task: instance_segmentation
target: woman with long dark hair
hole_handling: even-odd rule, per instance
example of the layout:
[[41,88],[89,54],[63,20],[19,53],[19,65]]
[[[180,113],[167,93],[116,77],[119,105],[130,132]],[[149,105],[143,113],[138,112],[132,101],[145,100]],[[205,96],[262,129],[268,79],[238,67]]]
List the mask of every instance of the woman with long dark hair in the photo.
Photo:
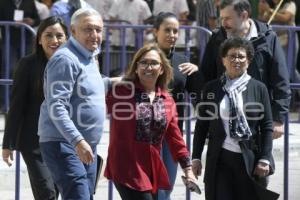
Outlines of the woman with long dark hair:
[[60,46],[61,45],[66,42],[68,35],[67,28],[59,17],[49,17],[43,21],[38,28],[34,53],[24,57],[20,60],[17,69],[15,73],[13,85],[12,89],[11,102],[7,117],[3,139],[2,156],[4,161],[11,167],[14,149],[20,151],[26,164],[34,197],[37,200],[56,199],[57,195],[53,181],[47,168],[41,156],[39,145],[39,138],[37,134],[38,122],[41,104],[44,99],[43,92],[43,78],[44,70],[49,59]]
[[[160,48],[164,51],[167,57],[170,62],[173,69],[173,80],[168,87],[171,89],[172,95],[177,105],[178,117],[179,118],[178,123],[181,132],[183,128],[183,122],[185,103],[185,90],[192,96],[192,100],[195,101],[198,99],[200,89],[199,86],[200,79],[198,71],[198,66],[190,63],[186,57],[180,54],[175,51],[175,45],[179,36],[179,21],[174,13],[167,12],[160,12],[156,17],[154,24],[154,34],[156,42]],[[177,162],[174,162],[168,147],[165,141],[163,142],[162,155],[163,159],[168,171],[169,180],[173,187],[175,182],[177,171]],[[160,190],[158,193],[158,200],[168,200],[170,197],[171,190]]]

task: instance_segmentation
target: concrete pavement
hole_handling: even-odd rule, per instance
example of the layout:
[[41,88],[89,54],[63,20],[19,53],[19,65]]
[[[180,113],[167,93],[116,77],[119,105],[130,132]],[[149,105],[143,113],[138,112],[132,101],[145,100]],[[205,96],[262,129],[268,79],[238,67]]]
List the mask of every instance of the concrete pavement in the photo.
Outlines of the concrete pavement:
[[[300,123],[290,123],[289,140],[290,140],[289,161],[289,200],[298,200],[300,197]],[[283,200],[283,137],[274,141],[273,147],[273,151],[276,163],[276,172],[270,179],[269,189],[273,190],[281,194],[280,200]],[[14,192],[15,188],[14,183],[15,175],[14,177],[15,165],[9,167],[3,162],[1,157],[0,162],[0,200],[14,200]],[[20,172],[21,176],[20,199],[23,200],[33,200],[33,199],[27,173],[26,166],[21,159],[21,170]],[[182,174],[181,169],[179,169],[175,187],[172,196],[172,200],[185,200],[185,187],[182,182],[180,177]],[[108,199],[108,181],[102,176],[97,188],[97,191],[94,199],[103,200]],[[98,147],[98,152],[105,160],[107,156],[107,148],[109,139],[108,128],[108,123],[105,123],[106,127],[99,146]],[[2,141],[4,126],[4,119],[3,115],[0,115],[0,150],[2,147]],[[200,195],[192,193],[191,196],[191,200],[204,200],[204,194]],[[203,177],[200,177],[198,181],[201,188],[204,192]],[[114,190],[114,200],[120,200],[116,190]],[[298,116],[291,116],[295,119]]]

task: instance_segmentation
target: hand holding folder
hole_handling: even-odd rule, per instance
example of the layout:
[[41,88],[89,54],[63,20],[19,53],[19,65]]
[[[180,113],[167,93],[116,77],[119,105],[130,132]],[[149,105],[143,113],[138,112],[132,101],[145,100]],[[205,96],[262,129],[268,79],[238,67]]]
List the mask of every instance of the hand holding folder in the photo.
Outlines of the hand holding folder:
[[184,184],[190,191],[195,192],[198,194],[201,194],[201,191],[197,183],[193,181],[188,181],[186,177],[185,176],[181,176],[182,178],[182,180]]

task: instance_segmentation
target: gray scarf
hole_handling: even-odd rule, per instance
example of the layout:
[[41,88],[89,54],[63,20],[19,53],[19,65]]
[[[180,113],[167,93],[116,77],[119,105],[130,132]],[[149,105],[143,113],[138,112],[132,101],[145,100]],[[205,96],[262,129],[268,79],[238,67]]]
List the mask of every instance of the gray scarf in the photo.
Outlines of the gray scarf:
[[234,80],[230,80],[228,76],[225,74],[221,77],[221,81],[223,86],[223,89],[228,97],[230,106],[229,109],[229,129],[230,137],[234,138],[239,139],[247,140],[252,134],[245,116],[243,109],[243,105],[242,98],[238,98],[239,95],[243,95],[241,93],[247,89],[247,84],[251,78],[246,71],[243,75],[238,78]]

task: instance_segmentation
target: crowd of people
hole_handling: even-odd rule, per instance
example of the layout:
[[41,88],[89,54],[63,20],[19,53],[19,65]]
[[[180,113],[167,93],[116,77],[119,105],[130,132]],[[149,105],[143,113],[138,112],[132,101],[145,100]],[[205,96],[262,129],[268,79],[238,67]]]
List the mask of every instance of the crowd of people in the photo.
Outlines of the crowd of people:
[[[0,1],[0,21],[17,21],[36,28],[37,32],[34,45],[30,45],[33,36],[26,35],[27,55],[19,59],[19,29],[15,26],[11,33],[11,73],[14,72],[10,106],[7,114],[2,149],[2,159],[11,167],[15,150],[20,151],[27,166],[34,199],[40,200],[61,198],[83,200],[92,199],[95,189],[97,166],[97,145],[100,141],[106,114],[111,119],[110,140],[104,176],[114,183],[123,200],[170,200],[177,173],[178,162],[184,172],[186,187],[194,191],[197,177],[202,174],[202,155],[204,147],[208,139],[204,179],[206,200],[257,199],[277,199],[279,194],[267,189],[269,176],[275,173],[275,162],[272,155],[272,140],[281,137],[284,132],[284,122],[291,101],[290,78],[285,58],[287,50],[287,33],[281,32],[275,33],[269,26],[270,16],[274,17],[271,23],[294,25],[299,22],[296,2],[284,0],[277,13],[273,14],[279,1],[256,0],[256,8],[246,0],[205,0],[201,1],[163,0],[146,1],[142,0],[115,0],[111,1],[79,0],[38,1],[30,0],[13,0],[7,4]],[[135,25],[152,23],[152,40],[136,51],[123,76],[114,78],[102,77],[98,57],[103,39],[104,24],[113,21],[124,22]],[[176,48],[185,42],[184,33],[179,30],[180,25],[198,25],[213,31],[207,44],[201,63],[191,63],[187,57],[177,52]],[[192,152],[188,151],[183,139],[183,123],[186,105],[186,93],[192,97],[191,105],[195,108],[196,122]],[[125,41],[128,46],[136,45],[129,33]],[[119,41],[112,36],[113,45],[119,45]],[[8,35],[1,29],[2,40]]]

